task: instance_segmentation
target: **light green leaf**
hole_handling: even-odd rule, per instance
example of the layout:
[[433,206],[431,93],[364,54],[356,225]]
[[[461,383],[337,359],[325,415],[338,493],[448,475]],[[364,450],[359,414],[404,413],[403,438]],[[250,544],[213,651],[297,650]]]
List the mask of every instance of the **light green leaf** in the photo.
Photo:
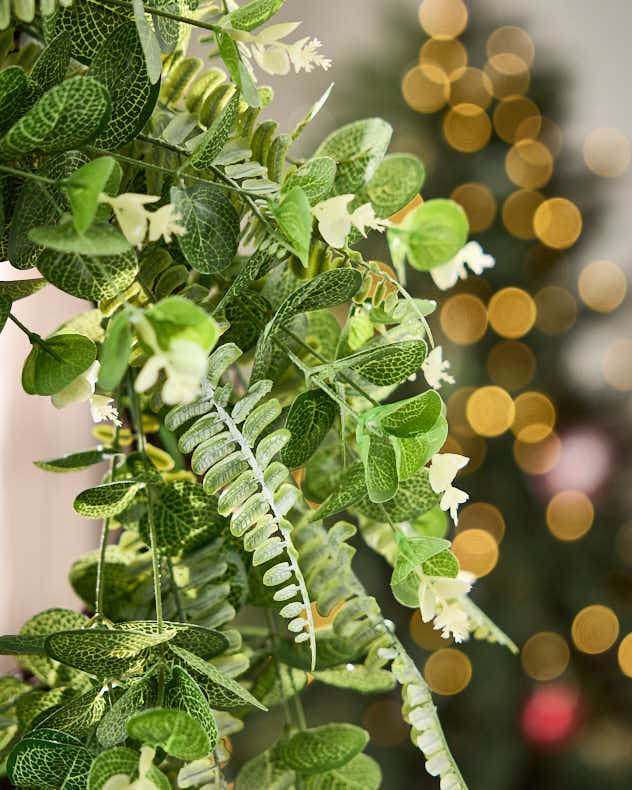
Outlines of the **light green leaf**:
[[405,206],[419,193],[425,178],[425,172],[423,164],[417,157],[407,154],[392,154],[384,159],[379,165],[374,174],[365,186],[357,195],[351,206],[352,209],[367,202],[372,204],[376,216],[380,218],[388,218]]
[[209,747],[207,754],[216,746],[218,736],[217,727],[207,700],[203,692],[187,672],[180,667],[175,666],[170,679],[165,688],[165,707],[185,711],[201,725],[207,736]]
[[[133,22],[128,22],[115,30],[102,45],[92,61],[87,73],[106,87],[112,99],[112,116],[107,125],[96,138],[95,145],[110,150],[115,150],[134,139],[142,129],[152,113],[158,98],[160,86],[159,82],[161,63],[160,51],[158,47],[158,75],[148,75],[141,44]],[[135,13],[137,3],[141,0],[135,0]]]
[[22,381],[25,391],[30,394],[51,395],[63,389],[82,373],[89,368],[96,358],[96,346],[87,336],[76,334],[59,334],[46,339],[46,350],[38,344],[34,345],[25,361],[22,373]]
[[80,233],[84,233],[95,219],[99,205],[98,199],[100,194],[105,191],[108,183],[117,166],[116,162],[112,157],[104,156],[88,162],[66,179],[63,186],[68,195],[76,229]]
[[110,95],[101,83],[89,76],[80,76],[71,78],[52,88],[24,115],[18,120],[0,140],[0,157],[11,159],[37,150],[47,153],[65,150],[79,146],[95,138],[108,122],[111,111]]
[[276,750],[267,750],[250,760],[243,765],[237,777],[235,784],[235,790],[281,790],[291,790],[295,787],[296,775],[294,771],[288,768],[278,759]]
[[131,250],[131,244],[122,234],[111,225],[104,223],[93,224],[82,233],[77,231],[73,222],[66,216],[59,225],[34,227],[29,232],[29,239],[34,243],[59,252],[96,257],[105,256],[116,256]]
[[[426,356],[426,343],[422,340],[409,340],[378,346],[357,353],[334,363],[334,370],[343,367],[347,367],[377,386],[386,386],[401,382],[418,372]],[[327,366],[331,371],[331,365]]]
[[76,512],[87,518],[101,519],[116,515],[124,510],[133,499],[141,484],[131,480],[124,480],[103,484],[93,488],[86,489],[75,498],[73,505]]
[[301,134],[304,129],[314,118],[322,108],[326,102],[335,84],[331,83],[322,95],[312,106],[306,114],[297,125],[291,134],[291,139],[294,140]]
[[138,263],[136,254],[133,249],[118,255],[92,256],[79,253],[63,253],[48,249],[41,254],[37,264],[38,268],[47,280],[62,290],[76,297],[94,301],[98,301],[114,297],[131,285],[138,272]]
[[433,390],[429,391],[405,400],[372,409],[362,415],[363,421],[370,425],[375,424],[388,434],[401,438],[413,437],[428,431],[434,426],[442,411],[442,401],[439,395]]
[[250,31],[260,26],[270,19],[280,8],[283,4],[284,0],[252,0],[230,13],[228,18],[232,27],[236,29]]
[[33,278],[29,279],[8,281],[0,281],[0,295],[5,296],[11,301],[15,301],[26,297],[38,292],[49,283],[43,278]]
[[337,195],[355,193],[373,176],[389,145],[393,128],[385,121],[379,118],[371,118],[346,125],[329,135],[317,149],[314,156],[330,156],[337,162],[337,171],[333,193]]
[[30,73],[30,79],[35,82],[42,93],[62,82],[67,72],[70,62],[72,44],[70,35],[65,30],[52,39],[38,57]]
[[235,43],[228,33],[220,30],[215,32],[220,54],[229,72],[231,79],[237,86],[250,106],[257,108],[261,106],[261,98],[254,83],[250,74],[244,65],[241,59]]
[[428,511],[439,503],[440,496],[434,493],[428,481],[428,470],[424,467],[411,477],[404,481],[400,482],[398,490],[393,499],[380,505],[373,503],[367,496],[355,505],[355,509],[381,523],[386,522],[383,507],[391,521],[397,523],[408,521]]
[[221,152],[232,131],[237,115],[241,96],[237,90],[218,116],[204,134],[195,148],[190,159],[190,163],[196,170],[203,170],[210,167]]
[[359,754],[346,764],[338,768],[319,774],[307,777],[303,781],[303,790],[378,790],[382,785],[382,771],[377,761],[365,754]]
[[127,731],[130,737],[152,746],[162,748],[168,754],[183,760],[193,760],[207,756],[212,749],[209,738],[202,725],[194,718],[183,710],[169,710],[162,708],[154,708],[134,714],[127,722]]
[[172,187],[171,192],[171,201],[175,207],[187,232],[178,237],[178,243],[189,264],[196,270],[206,274],[219,272],[227,268],[232,262],[237,251],[239,236],[239,217],[225,191],[210,183],[196,185],[186,188]]
[[24,111],[27,91],[27,77],[24,69],[19,66],[15,65],[6,67],[0,71],[0,133],[5,133]]
[[126,747],[115,747],[98,754],[91,767],[88,779],[87,790],[101,790],[108,780],[118,774],[126,775],[132,782],[138,777],[139,759],[139,754],[135,751]]
[[315,679],[325,684],[362,693],[385,693],[395,689],[396,680],[393,674],[386,670],[378,668],[369,668],[362,664],[348,664],[342,667],[314,672]]
[[389,439],[379,434],[367,433],[358,439],[359,449],[365,468],[365,478],[368,495],[372,502],[381,503],[391,499],[396,494],[398,487],[397,463],[394,448]]
[[111,459],[112,455],[112,450],[97,447],[99,448],[69,453],[57,458],[47,459],[32,462],[36,466],[46,471],[58,473],[62,473],[78,471],[82,470],[101,462]]
[[344,765],[364,749],[369,740],[369,733],[365,730],[352,724],[330,724],[319,727],[311,728],[297,733],[279,746],[284,764],[306,776],[318,774]]
[[418,535],[443,538],[447,533],[449,526],[446,513],[437,506],[414,519],[411,526]]
[[130,319],[132,312],[128,307],[117,313],[110,321],[101,350],[98,384],[101,389],[112,392],[117,388],[126,372],[132,347],[132,333],[130,325]]
[[294,401],[291,407],[287,418],[286,427],[292,434],[288,443],[282,448],[280,456],[282,462],[291,469],[303,466],[316,450],[333,424],[337,411],[337,407],[327,394],[320,389],[313,389],[299,395]]
[[319,509],[313,512],[309,517],[310,521],[320,520],[339,512],[359,502],[367,493],[364,468],[362,461],[349,466],[343,474],[337,487],[322,503]]
[[65,742],[66,735],[60,731],[58,740],[52,740],[57,737],[51,730],[41,732],[51,733],[46,739],[39,737],[37,729],[23,739],[10,754],[7,764],[7,773],[13,785],[17,787],[36,788],[40,790],[55,790],[62,787],[66,790],[85,790],[93,756],[83,746]]
[[213,318],[203,309],[185,297],[179,296],[170,296],[145,310],[145,316],[152,325],[157,337],[159,345],[163,348],[167,349],[174,338],[192,341],[209,351],[214,347],[219,335],[219,327]]
[[439,451],[444,444],[448,434],[448,423],[444,416],[440,416],[433,427],[425,433],[407,438],[390,437],[397,455],[398,473],[400,481],[407,480],[429,461],[435,453]]
[[300,187],[305,194],[311,206],[327,198],[333,187],[336,174],[336,164],[334,158],[324,156],[311,159],[296,170],[290,173],[283,184],[282,192],[288,192],[296,187]]
[[155,34],[148,22],[145,16],[145,12],[143,0],[133,0],[133,8],[135,24],[144,57],[144,61],[148,77],[151,84],[158,84],[160,79],[162,68],[162,60],[161,49]]
[[289,249],[298,257],[304,267],[307,267],[312,225],[312,216],[309,201],[300,186],[296,186],[286,192],[279,206],[269,202],[270,208],[281,230],[290,243]]
[[459,571],[459,565],[458,561],[452,552],[446,549],[434,555],[422,564],[422,570],[425,575],[455,578]]
[[418,568],[421,569],[423,563],[451,546],[450,542],[441,538],[431,537],[405,537],[397,533],[397,555],[391,582],[395,584],[400,583]]

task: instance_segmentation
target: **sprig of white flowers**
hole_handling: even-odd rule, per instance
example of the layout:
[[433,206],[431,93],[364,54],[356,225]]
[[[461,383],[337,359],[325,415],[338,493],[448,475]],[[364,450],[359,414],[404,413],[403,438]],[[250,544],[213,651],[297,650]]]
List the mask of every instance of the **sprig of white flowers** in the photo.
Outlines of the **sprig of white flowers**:
[[88,369],[78,376],[63,389],[51,396],[51,401],[56,408],[63,408],[74,403],[89,402],[91,415],[94,422],[109,421],[120,427],[122,424],[119,418],[118,412],[110,396],[99,395],[95,394],[96,383],[99,375],[100,363],[96,360]]
[[178,223],[180,219],[173,204],[169,203],[152,212],[144,208],[145,204],[159,201],[161,196],[149,195],[138,193],[124,193],[114,198],[102,192],[99,196],[99,202],[109,204],[113,209],[120,228],[124,235],[131,244],[140,249],[148,232],[148,242],[156,241],[162,236],[166,242],[170,243],[174,234],[179,235],[185,233],[186,229]]
[[433,491],[437,494],[443,494],[440,504],[440,508],[445,511],[449,510],[452,520],[456,526],[458,522],[458,507],[470,498],[467,493],[453,486],[452,483],[458,471],[469,463],[469,458],[457,454],[447,453],[436,453],[431,460],[429,470],[429,482]]
[[325,241],[332,247],[338,249],[344,247],[346,239],[353,225],[366,238],[366,227],[382,232],[392,224],[389,220],[376,217],[373,207],[371,203],[365,203],[349,214],[348,207],[349,203],[356,197],[352,194],[344,194],[321,201],[312,208],[312,213],[317,219],[319,232]]
[[495,264],[494,257],[484,252],[480,244],[475,241],[470,241],[448,262],[430,269],[430,274],[436,286],[442,290],[446,290],[453,287],[460,279],[467,279],[467,266],[475,275],[481,275],[485,269],[492,268]]

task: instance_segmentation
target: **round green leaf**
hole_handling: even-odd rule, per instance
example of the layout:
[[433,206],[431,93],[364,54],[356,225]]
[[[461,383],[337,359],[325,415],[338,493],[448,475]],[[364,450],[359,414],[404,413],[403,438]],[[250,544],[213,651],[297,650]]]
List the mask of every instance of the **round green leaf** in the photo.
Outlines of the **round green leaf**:
[[330,724],[301,731],[290,738],[280,747],[283,761],[288,767],[308,776],[343,766],[364,749],[370,737],[366,730],[351,724]]
[[96,224],[86,228],[85,232],[81,233],[77,231],[73,223],[67,220],[55,226],[43,226],[32,228],[28,234],[31,241],[46,248],[66,253],[76,253],[93,257],[118,255],[131,249],[131,244],[122,234],[109,224]]
[[47,280],[62,290],[76,297],[94,301],[111,298],[123,291],[133,282],[138,271],[138,263],[135,251],[132,248],[121,254],[96,256],[79,253],[62,253],[56,250],[46,249],[41,255],[37,264],[40,271]]
[[187,713],[181,710],[170,710],[162,708],[154,708],[136,714],[127,721],[127,731],[130,737],[152,746],[163,748],[165,752],[179,759],[186,760],[193,760],[207,756],[212,749],[208,734],[197,720]]
[[409,214],[399,226],[389,229],[388,235],[403,243],[411,265],[418,270],[429,270],[450,261],[466,243],[469,230],[467,217],[462,207],[454,201],[446,199],[435,199],[426,202]]
[[45,349],[38,344],[34,345],[25,362],[22,375],[23,388],[30,394],[52,395],[63,389],[82,373],[88,369],[96,358],[96,344],[84,335],[74,334],[62,334],[47,338]]

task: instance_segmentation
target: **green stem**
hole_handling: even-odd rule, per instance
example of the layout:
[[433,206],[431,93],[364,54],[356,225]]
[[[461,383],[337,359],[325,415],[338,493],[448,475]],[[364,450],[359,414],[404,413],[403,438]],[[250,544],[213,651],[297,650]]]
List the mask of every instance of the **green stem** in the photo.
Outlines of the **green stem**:
[[295,705],[299,729],[303,730],[307,729],[307,724],[302,700],[296,686],[292,672],[292,668],[290,666],[289,673],[290,681],[292,686],[294,703]]
[[26,334],[32,344],[37,344],[47,353],[57,361],[62,363],[63,361],[48,345],[37,333],[32,332],[19,321],[11,312],[8,317]]
[[[272,659],[275,663],[276,672],[285,723],[285,728],[288,733],[294,728],[292,717],[287,698],[284,693],[283,680],[278,660],[274,656]],[[267,622],[270,635],[273,641],[275,655],[279,644],[279,635],[272,611],[266,607],[265,612]]]
[[59,183],[56,180],[27,171],[22,171],[6,165],[0,165],[0,172],[5,172],[19,177],[33,180],[38,182],[55,186]]
[[167,556],[166,560],[169,576],[171,587],[171,591],[174,597],[176,608],[178,614],[179,622],[186,623],[186,620],[178,587],[175,580],[173,565],[171,558]]
[[[145,12],[152,15],[159,16],[188,24],[192,26],[216,32],[220,29],[218,25],[203,22],[196,19],[175,14],[150,6],[145,8]],[[132,10],[133,8],[133,3],[126,0],[108,0],[108,5],[112,5]],[[96,4],[96,0],[90,0],[88,1]]]

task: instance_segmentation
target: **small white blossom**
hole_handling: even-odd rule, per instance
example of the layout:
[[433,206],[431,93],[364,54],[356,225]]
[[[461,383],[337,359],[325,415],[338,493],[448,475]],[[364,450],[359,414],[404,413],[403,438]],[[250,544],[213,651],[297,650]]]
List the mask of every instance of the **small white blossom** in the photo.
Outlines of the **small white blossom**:
[[71,382],[61,391],[52,395],[51,400],[55,408],[63,408],[74,403],[89,402],[92,418],[95,423],[104,420],[109,420],[118,426],[122,425],[119,419],[118,411],[112,403],[113,399],[107,396],[94,394],[100,367],[100,363],[96,360],[90,367]]
[[208,359],[208,354],[200,345],[192,341],[181,339],[173,339],[167,351],[156,350],[154,354],[147,360],[136,378],[135,387],[136,391],[143,392],[152,387],[157,381],[159,372],[164,369],[167,379],[162,390],[162,398],[166,404],[172,405],[190,402],[200,394],[202,389],[202,382],[207,369]]
[[391,223],[387,220],[380,219],[375,216],[373,206],[369,203],[365,203],[349,213],[348,206],[354,198],[354,194],[344,194],[321,201],[311,209],[318,222],[319,231],[324,240],[333,248],[342,248],[352,226],[356,227],[362,235],[366,237],[366,227],[383,232]]
[[166,243],[170,243],[172,239],[172,234],[181,235],[186,232],[186,228],[177,223],[182,218],[176,213],[174,205],[169,203],[154,211],[147,214],[149,222],[149,242],[157,241],[162,235]]
[[108,396],[100,395],[94,395],[89,399],[92,419],[96,423],[103,421],[103,420],[110,421],[116,426],[121,427],[122,423],[119,418],[118,412],[113,403],[113,399]]
[[325,71],[330,68],[332,61],[324,57],[316,51],[322,46],[321,42],[316,38],[310,39],[307,37],[296,42],[288,47],[288,53],[296,74],[303,69],[308,73],[312,71],[315,66],[321,67]]
[[458,600],[469,593],[475,576],[465,571],[460,571],[456,578],[421,575],[419,589],[420,613],[424,622],[429,622],[452,601]]
[[429,271],[436,286],[442,290],[446,290],[454,286],[459,279],[467,279],[467,271],[466,264],[474,274],[479,275],[486,269],[495,266],[495,259],[490,255],[484,253],[479,243],[471,240],[448,262]]
[[365,227],[367,227],[382,232],[393,224],[387,219],[381,219],[376,217],[373,207],[371,203],[365,203],[357,208],[351,215],[351,223],[366,237]]
[[440,508],[445,511],[449,510],[452,519],[456,526],[458,522],[458,506],[468,500],[469,495],[453,486],[452,483],[458,471],[469,462],[468,458],[457,454],[445,453],[437,453],[432,458],[429,469],[429,482],[434,492],[438,494],[444,492],[440,504]]
[[450,361],[442,359],[442,347],[437,345],[428,355],[422,364],[421,367],[427,382],[433,389],[440,389],[442,380],[451,384],[455,382],[454,376],[449,375],[446,371],[450,368]]
[[434,628],[438,630],[442,630],[442,638],[448,638],[452,634],[454,638],[455,642],[459,643],[467,639],[469,633],[467,612],[457,603],[452,604],[444,607],[435,617]]
[[140,249],[149,229],[149,241],[157,241],[162,234],[168,244],[171,240],[172,234],[182,234],[187,230],[176,222],[181,218],[175,213],[175,207],[170,203],[151,213],[143,205],[161,200],[159,196],[136,193],[125,193],[115,197],[100,193],[99,202],[109,204],[113,209],[120,228],[123,234],[131,244]]
[[315,66],[328,70],[331,65],[331,60],[322,56],[318,51],[322,45],[318,39],[306,37],[291,44],[280,41],[295,30],[301,23],[297,22],[273,25],[257,33],[241,30],[226,30],[238,44],[239,49],[246,59],[253,57],[258,66],[264,71],[272,75],[285,75],[290,71],[290,62],[296,73],[302,71],[311,72]]

